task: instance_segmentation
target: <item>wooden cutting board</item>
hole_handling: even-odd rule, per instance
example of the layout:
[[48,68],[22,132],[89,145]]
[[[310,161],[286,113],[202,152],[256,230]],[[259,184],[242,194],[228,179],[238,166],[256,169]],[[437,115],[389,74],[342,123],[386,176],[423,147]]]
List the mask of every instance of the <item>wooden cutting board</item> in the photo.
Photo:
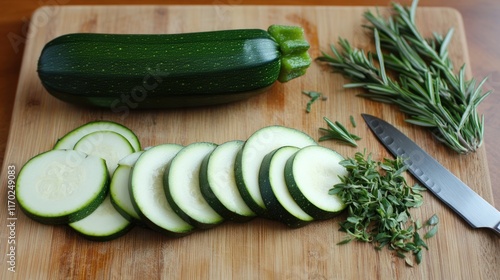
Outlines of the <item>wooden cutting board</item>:
[[[303,130],[316,139],[320,138],[319,128],[324,126],[323,116],[349,125],[349,116],[353,116],[358,125],[352,131],[363,138],[356,149],[328,141],[320,144],[338,151],[347,157],[365,149],[378,159],[389,156],[362,121],[360,113],[369,113],[383,118],[397,126],[487,200],[493,201],[484,147],[472,155],[460,156],[436,143],[428,131],[406,124],[403,115],[395,107],[358,98],[355,90],[345,90],[341,87],[346,81],[340,76],[317,64],[312,65],[307,75],[286,84],[276,84],[271,91],[242,102],[207,108],[120,112],[108,110],[80,108],[55,99],[42,88],[36,73],[37,59],[44,44],[56,36],[72,32],[171,33],[239,28],[266,28],[271,24],[291,24],[303,26],[312,47],[310,53],[315,58],[340,36],[346,38],[359,48],[373,48],[370,39],[361,26],[364,22],[362,14],[368,7],[228,6],[68,6],[47,7],[37,10],[32,19],[19,80],[7,150],[2,171],[2,187],[0,220],[3,224],[0,237],[1,279],[102,279],[106,278],[157,279],[461,279],[493,279],[499,275],[500,260],[498,256],[500,245],[498,238],[486,230],[473,230],[432,195],[426,193],[424,206],[411,212],[415,217],[425,220],[435,213],[440,217],[439,234],[428,241],[429,250],[424,252],[423,263],[410,268],[389,250],[376,251],[370,244],[354,243],[342,246],[336,245],[344,236],[338,225],[343,216],[292,230],[275,222],[258,218],[241,224],[227,222],[213,229],[197,232],[179,239],[172,239],[144,228],[135,228],[125,236],[113,241],[103,243],[87,241],[65,226],[48,226],[32,221],[23,214],[17,205],[9,205],[7,171],[14,168],[17,173],[28,159],[41,152],[51,149],[56,140],[70,130],[91,120],[110,120],[122,123],[136,132],[144,147],[170,142],[185,145],[198,141],[223,142],[236,139],[246,140],[254,131],[267,125],[278,124]],[[468,61],[466,40],[460,15],[452,9],[420,7],[416,18],[421,31],[429,36],[433,30],[443,34],[452,26],[456,30],[450,49],[450,55],[458,66]],[[329,99],[313,103],[311,114],[304,112],[308,99],[300,90],[315,90],[324,93]],[[7,270],[15,264],[15,273]]]

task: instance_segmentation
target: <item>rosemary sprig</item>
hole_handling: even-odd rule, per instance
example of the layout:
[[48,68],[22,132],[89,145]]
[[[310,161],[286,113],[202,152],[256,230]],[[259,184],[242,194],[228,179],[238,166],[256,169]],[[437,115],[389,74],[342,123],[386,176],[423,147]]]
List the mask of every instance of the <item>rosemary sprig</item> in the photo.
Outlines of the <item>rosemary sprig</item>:
[[331,46],[333,56],[325,53],[316,59],[331,65],[333,69],[351,79],[353,83],[345,84],[346,88],[365,88],[368,92],[359,95],[380,102],[396,104],[408,117],[407,122],[429,128],[437,139],[457,152],[464,154],[475,151],[483,143],[484,116],[478,116],[477,107],[492,91],[483,92],[482,88],[486,79],[478,83],[475,79],[465,80],[465,65],[455,74],[447,49],[453,34],[453,28],[443,37],[436,33],[432,39],[425,39],[419,32],[415,23],[415,14],[419,0],[415,0],[409,8],[396,3],[392,3],[393,15],[386,18],[368,11],[363,16],[372,24],[366,28],[373,31],[376,54],[353,48],[347,40],[340,38],[338,43],[341,49]]
[[[353,157],[340,162],[350,173],[346,176],[341,177],[341,183],[335,185],[328,193],[339,196],[347,206],[348,212],[347,218],[340,223],[341,230],[347,232],[348,236],[337,244],[345,244],[355,240],[373,243],[376,249],[381,249],[386,246],[390,249],[395,251],[397,256],[406,259],[406,263],[411,265],[412,261],[406,258],[406,253],[410,252],[414,254],[417,263],[421,262],[423,248],[428,249],[427,245],[417,232],[423,227],[418,220],[414,221],[410,213],[409,208],[420,207],[423,203],[423,197],[421,193],[426,189],[418,185],[408,186],[403,174],[406,170],[403,159],[398,157],[394,160],[386,159],[382,162],[374,161],[371,157],[359,152]],[[433,227],[426,233],[425,238],[429,238],[436,234],[438,220],[436,214],[424,224]]]
[[325,135],[319,138],[319,141],[332,140],[336,140],[340,142],[348,144],[352,146],[357,147],[356,141],[362,139],[358,136],[350,133],[342,124],[337,121],[334,123],[330,120],[324,116],[324,120],[326,121],[328,128],[320,128],[320,131],[325,132]]

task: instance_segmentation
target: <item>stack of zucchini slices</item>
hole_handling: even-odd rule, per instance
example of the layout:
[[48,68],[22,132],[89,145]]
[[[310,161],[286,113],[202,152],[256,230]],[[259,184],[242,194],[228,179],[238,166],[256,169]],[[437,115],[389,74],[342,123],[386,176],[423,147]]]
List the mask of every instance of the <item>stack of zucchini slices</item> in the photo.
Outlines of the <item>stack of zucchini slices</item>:
[[138,137],[128,127],[109,121],[96,121],[80,126],[59,139],[52,150],[39,154],[28,161],[20,171],[16,186],[16,194],[20,207],[31,218],[44,224],[67,224],[80,234],[91,240],[106,241],[122,236],[137,224],[153,229],[172,237],[184,236],[198,229],[211,228],[225,221],[244,222],[256,217],[263,217],[277,220],[293,228],[301,227],[315,220],[332,218],[346,207],[337,196],[328,194],[328,190],[335,184],[340,182],[339,176],[347,176],[347,171],[338,163],[344,158],[335,151],[318,145],[310,136],[300,131],[282,126],[268,126],[254,132],[246,141],[233,140],[220,144],[208,142],[197,142],[184,146],[171,143],[162,144],[142,150]]

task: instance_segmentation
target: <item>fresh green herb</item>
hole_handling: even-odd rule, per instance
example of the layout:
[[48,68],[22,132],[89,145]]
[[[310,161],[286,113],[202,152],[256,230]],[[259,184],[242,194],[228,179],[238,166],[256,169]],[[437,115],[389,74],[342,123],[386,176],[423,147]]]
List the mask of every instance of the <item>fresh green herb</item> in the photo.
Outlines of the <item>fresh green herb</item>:
[[[394,160],[386,159],[382,162],[373,161],[371,154],[367,156],[363,153],[357,152],[354,158],[345,159],[341,163],[350,173],[346,176],[341,177],[341,183],[335,185],[328,193],[338,195],[347,205],[348,213],[346,220],[340,223],[341,230],[348,233],[345,239],[337,244],[345,244],[355,240],[373,243],[376,249],[381,249],[386,246],[390,249],[395,251],[396,255],[404,259],[409,251],[414,254],[417,263],[421,262],[423,248],[428,249],[427,245],[422,239],[417,231],[423,226],[419,220],[414,221],[409,210],[421,206],[423,202],[423,197],[421,193],[425,189],[416,184],[412,187],[407,184],[404,174],[407,169],[402,158],[398,157]],[[437,223],[435,214],[425,225],[429,225]],[[407,259],[405,263],[412,265],[412,261]]]
[[342,124],[337,121],[334,123],[327,118],[325,116],[324,118],[329,128],[321,128],[319,129],[327,134],[319,138],[319,141],[332,140],[336,140],[348,144],[352,146],[357,147],[356,141],[362,139],[358,136],[350,133]]
[[433,226],[424,236],[425,239],[428,239],[432,237],[437,233],[438,227],[437,225]]
[[393,13],[389,18],[367,11],[363,16],[372,24],[366,28],[373,31],[376,55],[352,47],[347,40],[339,38],[340,51],[332,44],[333,57],[325,53],[317,59],[330,65],[333,69],[351,79],[352,83],[346,84],[344,88],[364,88],[368,92],[359,95],[380,102],[396,104],[408,117],[407,122],[429,128],[437,139],[457,152],[464,154],[475,151],[483,143],[484,125],[484,116],[479,116],[477,110],[478,106],[492,91],[483,92],[482,88],[486,79],[478,83],[475,79],[465,80],[465,65],[455,74],[447,49],[453,34],[452,28],[444,37],[435,33],[433,38],[427,39],[420,34],[415,23],[415,17],[418,0],[414,0],[410,8],[396,3],[392,3]]
[[437,232],[438,228],[438,224],[439,220],[437,216],[438,215],[434,215],[426,222],[426,226],[430,226],[431,228],[424,236],[425,239],[428,239],[434,236]]
[[420,219],[417,219],[415,222],[415,226],[417,230],[420,230],[422,228],[422,224]]
[[311,107],[314,102],[320,98],[323,100],[326,100],[326,96],[325,98],[320,92],[312,91],[302,91],[302,93],[310,97],[311,98],[309,102],[307,103],[306,107],[306,111],[308,114],[311,110]]
[[356,123],[354,118],[351,114],[350,117],[350,121],[353,127],[356,127]]
[[437,216],[438,215],[433,215],[426,223],[427,226],[433,226],[438,224],[439,220]]

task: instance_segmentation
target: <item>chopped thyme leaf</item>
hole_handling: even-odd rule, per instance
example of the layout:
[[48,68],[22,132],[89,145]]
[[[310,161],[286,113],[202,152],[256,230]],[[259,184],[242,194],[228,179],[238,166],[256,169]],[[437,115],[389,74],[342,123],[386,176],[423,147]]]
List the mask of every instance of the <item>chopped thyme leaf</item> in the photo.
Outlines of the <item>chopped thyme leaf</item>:
[[[348,170],[348,175],[341,177],[341,182],[333,186],[329,193],[342,199],[347,206],[348,214],[346,220],[340,222],[341,230],[349,234],[339,244],[345,244],[353,240],[357,240],[372,243],[379,250],[385,247],[395,251],[396,255],[405,259],[407,264],[413,263],[405,255],[410,252],[414,254],[417,265],[422,261],[422,248],[428,249],[427,245],[418,232],[423,226],[419,220],[414,221],[410,213],[410,208],[419,207],[423,202],[421,191],[416,185],[412,186],[408,185],[403,173],[406,169],[403,159],[399,157],[393,160],[385,158],[383,162],[374,161],[370,155],[358,152],[354,158],[349,158],[339,162]],[[432,237],[437,230],[438,217],[434,215],[426,222],[425,226],[434,226],[424,235],[424,239]]]

